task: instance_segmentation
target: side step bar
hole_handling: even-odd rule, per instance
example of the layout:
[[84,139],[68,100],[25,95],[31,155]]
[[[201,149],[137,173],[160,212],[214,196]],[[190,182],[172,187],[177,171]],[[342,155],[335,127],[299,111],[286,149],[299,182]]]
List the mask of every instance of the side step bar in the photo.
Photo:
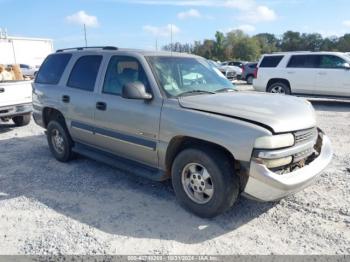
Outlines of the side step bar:
[[99,161],[116,168],[117,169],[131,174],[136,175],[150,179],[154,181],[163,181],[168,179],[163,171],[157,169],[122,157],[117,156],[113,154],[106,152],[100,150],[80,143],[75,142],[75,146],[72,148],[73,152],[77,153],[89,158]]

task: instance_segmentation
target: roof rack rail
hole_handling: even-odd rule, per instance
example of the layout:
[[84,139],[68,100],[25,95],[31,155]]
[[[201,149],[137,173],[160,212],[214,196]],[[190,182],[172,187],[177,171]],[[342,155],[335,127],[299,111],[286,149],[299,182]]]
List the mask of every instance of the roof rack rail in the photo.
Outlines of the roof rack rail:
[[279,54],[294,53],[307,53],[318,52],[316,51],[306,51],[300,50],[302,51],[282,51],[272,52],[272,54]]
[[118,48],[113,46],[90,46],[88,47],[77,47],[71,48],[59,49],[55,52],[57,53],[65,51],[76,50],[80,51],[86,49],[94,49],[111,50],[118,50]]

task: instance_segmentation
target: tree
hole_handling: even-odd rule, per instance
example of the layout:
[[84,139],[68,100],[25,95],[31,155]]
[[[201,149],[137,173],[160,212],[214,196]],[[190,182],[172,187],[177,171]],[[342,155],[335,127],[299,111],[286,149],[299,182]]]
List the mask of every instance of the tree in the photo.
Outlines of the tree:
[[230,59],[237,58],[237,55],[234,53],[237,51],[237,47],[235,50],[235,46],[243,39],[248,37],[250,36],[245,35],[243,31],[239,30],[235,30],[228,32],[226,35],[224,43],[224,55],[225,59]]
[[175,43],[166,45],[162,47],[162,50],[167,51],[179,52],[184,53],[193,53],[194,49],[194,48],[191,44],[185,43],[187,44],[182,44],[178,42]]
[[333,36],[335,37],[330,37],[323,39],[320,49],[320,51],[338,51],[337,46],[338,41],[338,37],[337,37]]
[[279,39],[277,39],[275,35],[267,33],[262,33],[254,36],[254,37],[258,42],[260,48],[260,52],[263,54],[267,54],[279,51]]
[[281,43],[281,47],[282,51],[300,51],[301,49],[301,37],[299,32],[288,31],[283,34],[283,35]]
[[260,50],[259,45],[256,39],[247,37],[239,40],[238,41],[233,48],[233,52],[235,56],[234,58],[241,60],[248,61],[256,61],[260,55]]
[[316,33],[310,34],[303,33],[300,38],[301,38],[300,48],[301,50],[310,51],[319,51],[321,47],[323,42],[323,38],[321,34]]
[[202,42],[200,41],[195,41],[193,45],[188,43],[184,44],[178,43],[170,44],[163,47],[163,50],[192,53],[210,59],[222,61],[232,59],[237,59],[253,61],[258,59],[261,54],[270,53],[278,51],[333,51],[350,52],[350,34],[346,34],[341,37],[331,37],[323,38],[319,33],[310,33],[312,34],[289,31],[285,32],[282,37],[277,37],[273,34],[265,33],[258,34],[254,36],[250,36],[239,30],[234,30],[225,34],[218,31],[215,34],[215,39],[207,39]]
[[350,52],[350,34],[345,34],[344,36],[339,38],[337,45],[337,49],[341,52]]
[[224,53],[224,45],[225,37],[223,33],[218,31],[217,31],[215,35],[216,40],[215,41],[214,50],[215,58],[218,60],[223,60],[225,56]]

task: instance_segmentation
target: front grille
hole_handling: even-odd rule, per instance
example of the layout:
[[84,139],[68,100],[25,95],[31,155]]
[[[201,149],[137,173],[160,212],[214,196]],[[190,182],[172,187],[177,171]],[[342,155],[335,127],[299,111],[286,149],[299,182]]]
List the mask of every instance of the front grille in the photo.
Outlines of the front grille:
[[[312,141],[316,143],[318,132],[316,126],[315,128],[305,129],[307,130],[302,130],[294,132],[295,140],[295,145],[298,145],[307,143]],[[296,153],[298,154],[293,155],[293,162],[295,163],[308,157],[313,154],[314,150],[314,143],[313,146],[303,151]]]
[[317,131],[316,127],[314,128],[312,128],[304,130],[294,132],[295,139],[295,143],[296,145],[306,143],[310,141],[315,141],[316,143],[317,135]]

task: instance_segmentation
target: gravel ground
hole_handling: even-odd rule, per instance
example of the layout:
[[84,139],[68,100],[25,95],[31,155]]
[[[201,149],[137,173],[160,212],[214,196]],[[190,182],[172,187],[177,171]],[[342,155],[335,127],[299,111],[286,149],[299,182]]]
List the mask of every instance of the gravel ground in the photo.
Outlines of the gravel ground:
[[[176,202],[173,191],[169,183],[158,183],[131,176],[89,159],[80,158],[67,164],[57,162],[50,154],[43,131],[32,122],[29,126],[16,128],[10,123],[0,123],[0,254],[184,254],[350,254],[350,103],[315,101],[319,124],[332,140],[335,154],[332,163],[320,176],[316,183],[304,190],[277,203],[258,203],[241,197],[231,210],[215,219],[207,220],[196,217],[182,209]],[[250,89],[246,85],[240,89]]]

